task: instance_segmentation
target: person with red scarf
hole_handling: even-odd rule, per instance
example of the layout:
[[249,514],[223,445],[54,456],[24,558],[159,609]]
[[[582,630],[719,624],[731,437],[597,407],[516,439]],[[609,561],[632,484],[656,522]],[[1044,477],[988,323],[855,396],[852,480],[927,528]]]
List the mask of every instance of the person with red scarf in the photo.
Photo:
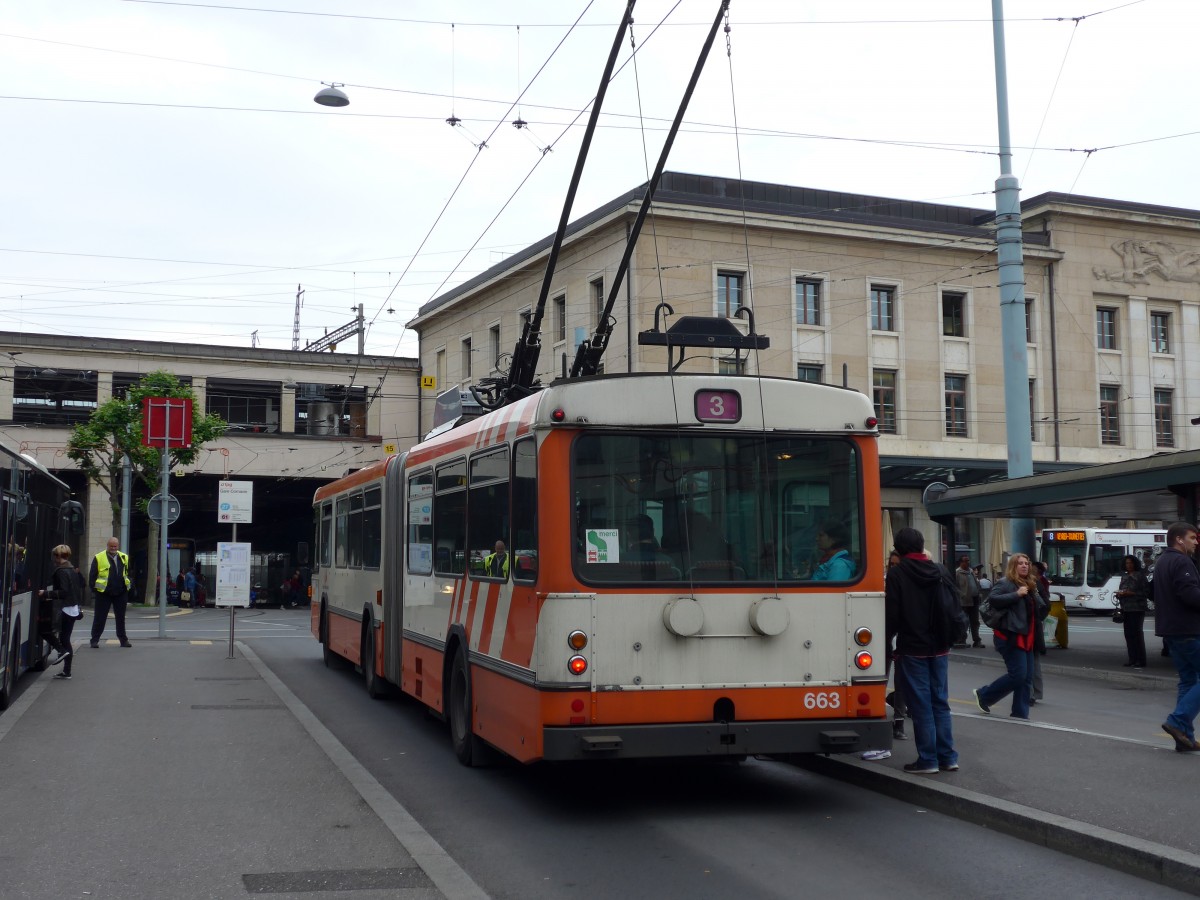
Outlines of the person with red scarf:
[[1009,693],[1013,695],[1011,717],[1029,719],[1031,679],[1036,630],[1040,627],[1040,613],[1044,605],[1033,564],[1027,554],[1017,553],[1009,557],[1004,576],[993,587],[988,601],[993,608],[1004,613],[1000,621],[993,629],[994,646],[1004,659],[1007,672],[991,683],[973,691],[979,709],[986,713]]

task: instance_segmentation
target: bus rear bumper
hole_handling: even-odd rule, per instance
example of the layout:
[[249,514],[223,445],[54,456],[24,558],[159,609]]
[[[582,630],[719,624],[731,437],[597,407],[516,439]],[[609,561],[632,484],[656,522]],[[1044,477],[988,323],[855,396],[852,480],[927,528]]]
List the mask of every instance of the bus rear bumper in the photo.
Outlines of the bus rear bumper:
[[605,758],[708,757],[714,758],[765,755],[850,753],[873,749],[890,749],[892,745],[892,722],[888,719],[841,719],[837,720],[798,720],[720,723],[679,723],[646,725],[549,727],[543,728],[543,758],[547,760],[575,760]]

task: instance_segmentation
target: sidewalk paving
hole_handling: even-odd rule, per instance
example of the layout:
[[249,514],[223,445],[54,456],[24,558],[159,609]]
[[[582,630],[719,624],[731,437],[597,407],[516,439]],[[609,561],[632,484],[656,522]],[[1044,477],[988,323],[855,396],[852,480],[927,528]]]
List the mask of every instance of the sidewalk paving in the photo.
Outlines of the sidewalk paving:
[[288,704],[290,694],[244,645],[229,660],[227,642],[142,639],[126,650],[110,639],[91,650],[86,638],[84,622],[71,681],[51,679],[55,669],[26,677],[14,705],[0,717],[0,841],[5,897],[174,898],[241,897],[256,893],[303,897],[317,890],[350,891],[363,900],[394,898],[398,889],[416,900],[447,897],[395,834],[395,823],[380,817],[354,772],[331,758]]

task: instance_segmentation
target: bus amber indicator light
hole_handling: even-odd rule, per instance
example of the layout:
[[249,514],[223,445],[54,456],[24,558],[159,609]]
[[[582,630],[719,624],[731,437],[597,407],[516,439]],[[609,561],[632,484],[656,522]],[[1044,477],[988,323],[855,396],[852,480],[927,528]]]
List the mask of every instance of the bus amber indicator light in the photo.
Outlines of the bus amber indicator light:
[[870,668],[873,662],[873,657],[871,653],[867,651],[860,651],[855,658],[855,663],[857,667],[864,670]]
[[577,655],[570,658],[567,665],[570,672],[575,675],[581,675],[585,673],[588,667],[587,660],[581,656]]
[[854,641],[860,646],[867,646],[871,641],[873,636],[870,628],[864,627],[859,627],[854,633]]
[[587,636],[583,631],[575,630],[570,633],[568,637],[568,644],[571,649],[577,651],[581,651],[587,646],[588,640]]

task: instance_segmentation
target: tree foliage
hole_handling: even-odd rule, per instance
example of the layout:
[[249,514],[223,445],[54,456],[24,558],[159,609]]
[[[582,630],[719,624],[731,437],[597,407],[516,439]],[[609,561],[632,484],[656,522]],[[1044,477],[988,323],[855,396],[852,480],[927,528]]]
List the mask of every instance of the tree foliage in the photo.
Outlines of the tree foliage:
[[97,407],[86,423],[75,426],[68,441],[67,456],[79,466],[86,478],[109,494],[114,534],[118,533],[120,521],[120,476],[125,455],[129,456],[135,477],[152,490],[156,487],[161,476],[162,449],[142,445],[142,400],[149,397],[189,398],[194,402],[192,447],[169,449],[170,467],[193,464],[204,445],[220,437],[227,425],[217,414],[200,415],[192,387],[183,383],[172,373],[160,370],[148,374],[129,389],[123,398],[114,397]]

